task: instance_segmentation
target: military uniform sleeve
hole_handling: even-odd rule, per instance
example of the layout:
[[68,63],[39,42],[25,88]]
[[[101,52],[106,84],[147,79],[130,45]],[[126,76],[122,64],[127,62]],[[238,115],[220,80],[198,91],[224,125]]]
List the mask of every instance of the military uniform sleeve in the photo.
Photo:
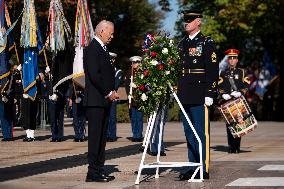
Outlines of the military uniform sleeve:
[[219,68],[218,63],[216,51],[216,48],[213,40],[209,37],[207,37],[205,41],[205,64],[206,82],[207,87],[206,89],[205,96],[213,98],[216,94],[217,90],[217,85]]

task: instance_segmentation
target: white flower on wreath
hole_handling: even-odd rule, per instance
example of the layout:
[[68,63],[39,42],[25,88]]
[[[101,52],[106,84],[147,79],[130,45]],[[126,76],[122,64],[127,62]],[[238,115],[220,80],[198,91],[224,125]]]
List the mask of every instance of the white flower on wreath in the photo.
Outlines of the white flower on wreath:
[[131,88],[137,88],[136,84],[133,82],[131,82],[130,85]]
[[171,48],[173,45],[174,41],[172,40],[170,40],[169,45]]
[[151,65],[156,66],[158,63],[158,61],[156,60],[152,60],[150,63]]
[[165,72],[167,76],[168,75],[170,74],[170,71],[167,71]]
[[140,77],[142,80],[144,77],[144,75],[142,73]]
[[167,48],[163,48],[162,50],[162,54],[168,54],[168,49]]
[[142,101],[145,101],[149,98],[148,97],[144,92],[141,96]]

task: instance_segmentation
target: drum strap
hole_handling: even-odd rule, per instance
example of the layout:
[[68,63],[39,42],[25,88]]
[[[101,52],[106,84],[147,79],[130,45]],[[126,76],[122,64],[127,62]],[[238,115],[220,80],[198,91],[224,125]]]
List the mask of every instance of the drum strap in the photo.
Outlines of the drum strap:
[[236,91],[238,90],[235,83],[234,79],[232,77],[228,77],[229,81],[230,84],[233,90]]

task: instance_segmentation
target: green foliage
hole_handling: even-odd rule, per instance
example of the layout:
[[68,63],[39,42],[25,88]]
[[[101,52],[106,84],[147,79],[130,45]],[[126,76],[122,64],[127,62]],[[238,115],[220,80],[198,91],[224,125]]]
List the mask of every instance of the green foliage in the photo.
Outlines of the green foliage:
[[[283,37],[280,35],[284,32],[284,28],[282,21],[284,10],[284,1],[262,0],[186,0],[184,1],[179,1],[180,8],[189,7],[202,10],[204,15],[203,22],[202,32],[206,35],[212,36],[221,54],[227,49],[233,47],[241,50],[241,56],[248,61],[253,60],[257,57],[260,52],[256,52],[262,49],[270,50],[268,51],[273,59],[273,62],[277,64],[280,60],[281,54],[283,47]],[[178,35],[182,35],[182,28],[178,27],[179,32]]]
[[166,103],[169,98],[169,94],[168,83],[175,87],[178,78],[180,74],[180,68],[178,50],[176,46],[174,45],[174,41],[166,36],[166,34],[161,34],[156,36],[152,36],[148,34],[144,43],[145,45],[143,51],[145,52],[145,56],[144,60],[142,64],[138,69],[134,76],[134,83],[132,87],[135,87],[134,94],[134,98],[139,108],[139,110],[149,115],[153,112],[158,105]]

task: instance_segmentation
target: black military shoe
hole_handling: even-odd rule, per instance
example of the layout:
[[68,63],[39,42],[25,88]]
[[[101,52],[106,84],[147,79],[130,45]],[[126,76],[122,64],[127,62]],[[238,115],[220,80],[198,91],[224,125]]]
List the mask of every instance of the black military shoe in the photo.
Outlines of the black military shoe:
[[29,138],[27,137],[26,136],[23,140],[23,142],[28,142]]
[[240,153],[240,148],[237,148],[235,152],[236,153]]
[[179,176],[180,180],[189,180],[193,174],[195,172],[192,170],[188,170],[187,172],[183,173],[182,172]]
[[90,174],[88,173],[85,181],[88,182],[109,182],[109,179],[103,174]]
[[77,142],[81,141],[79,140],[81,139],[76,138],[72,141]]
[[35,141],[35,138],[28,138],[27,142],[31,142]]

